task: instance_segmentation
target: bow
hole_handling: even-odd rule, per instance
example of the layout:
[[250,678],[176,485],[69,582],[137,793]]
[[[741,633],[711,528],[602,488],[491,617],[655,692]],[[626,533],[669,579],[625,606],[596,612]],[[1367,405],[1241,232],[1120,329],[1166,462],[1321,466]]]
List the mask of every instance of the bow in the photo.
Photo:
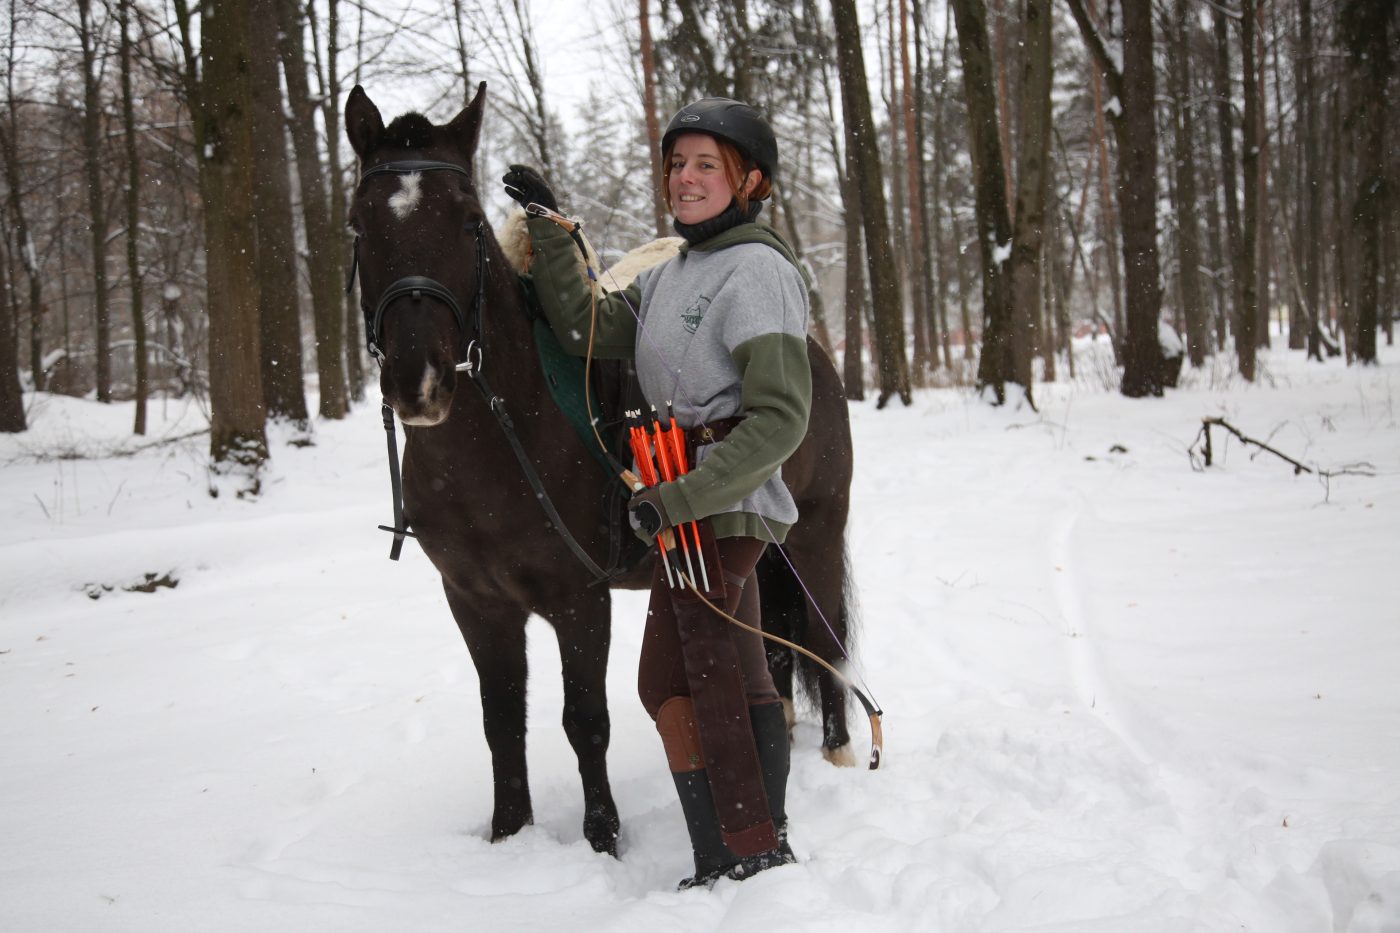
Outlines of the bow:
[[[689,576],[677,567],[678,573],[704,605],[731,624],[795,651],[812,660],[828,671],[858,699],[868,717],[871,733],[870,770],[876,770],[882,761],[883,747],[882,710],[845,675],[833,665],[810,650],[787,639],[747,624],[731,615],[705,597]],[[590,284],[591,302],[589,336],[585,358],[584,388],[586,409],[591,412],[590,375],[597,320],[597,295],[598,277],[594,269],[581,232],[582,224],[536,202],[525,206],[526,214],[548,219],[566,231],[580,251]],[[646,486],[634,472],[624,467],[611,455],[598,430],[596,420],[590,418],[590,424],[600,449],[629,489],[635,493]]]

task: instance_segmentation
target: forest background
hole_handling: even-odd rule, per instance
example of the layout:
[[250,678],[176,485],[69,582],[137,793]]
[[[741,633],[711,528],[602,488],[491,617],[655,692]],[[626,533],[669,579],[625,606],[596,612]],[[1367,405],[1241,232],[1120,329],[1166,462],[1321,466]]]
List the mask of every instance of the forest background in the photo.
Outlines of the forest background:
[[848,397],[908,400],[920,385],[976,385],[991,403],[1035,404],[1034,385],[1075,375],[1074,336],[1099,335],[1113,347],[1112,381],[1129,398],[1170,392],[1183,365],[1255,381],[1257,352],[1272,341],[1361,364],[1374,363],[1378,338],[1392,343],[1400,266],[1400,227],[1392,204],[1397,170],[1395,68],[1400,27],[1394,0],[985,0],[769,3],[764,0],[614,0],[581,8],[504,0],[364,4],[339,0],[229,0],[192,6],[186,0],[2,0],[4,105],[0,115],[0,431],[26,431],[35,391],[135,402],[133,432],[144,434],[148,399],[191,397],[209,409],[211,467],[255,478],[268,453],[267,421],[284,421],[310,439],[316,419],[338,419],[375,392],[357,295],[343,292],[351,246],[343,215],[357,173],[338,116],[349,88],[362,83],[391,115],[413,108],[442,123],[486,80],[490,110],[476,169],[482,200],[494,220],[505,214],[495,181],[510,161],[542,169],[606,257],[670,232],[659,196],[658,131],[679,104],[706,94],[745,98],[769,113],[784,152],[781,179],[768,216],[814,271],[812,333],[841,365]]

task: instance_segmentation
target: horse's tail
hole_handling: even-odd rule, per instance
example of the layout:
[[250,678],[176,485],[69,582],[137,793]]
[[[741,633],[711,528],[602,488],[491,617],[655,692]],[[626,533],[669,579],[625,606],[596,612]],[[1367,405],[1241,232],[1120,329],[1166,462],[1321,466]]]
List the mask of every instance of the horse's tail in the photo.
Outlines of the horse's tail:
[[[825,622],[809,600],[802,600],[806,618],[803,622],[801,643],[843,670],[849,667],[844,660],[854,656],[859,624],[859,609],[849,547],[843,535],[841,550],[841,596],[837,612],[825,612]],[[795,654],[797,676],[804,693],[815,702],[819,696],[819,676],[826,672],[820,665],[803,655]]]
[[[764,631],[795,642],[840,668],[852,650],[857,623],[857,602],[849,550],[843,536],[839,569],[840,589],[838,598],[827,588],[817,585],[816,589],[828,593],[821,606],[812,601],[820,598],[807,584],[818,582],[799,580],[785,555],[770,547],[757,569]],[[795,698],[794,686],[820,709],[822,705],[821,676],[827,672],[815,661],[770,642],[767,646],[769,662],[780,695]],[[829,579],[837,575],[838,569],[831,560]],[[806,573],[820,569],[809,565]]]

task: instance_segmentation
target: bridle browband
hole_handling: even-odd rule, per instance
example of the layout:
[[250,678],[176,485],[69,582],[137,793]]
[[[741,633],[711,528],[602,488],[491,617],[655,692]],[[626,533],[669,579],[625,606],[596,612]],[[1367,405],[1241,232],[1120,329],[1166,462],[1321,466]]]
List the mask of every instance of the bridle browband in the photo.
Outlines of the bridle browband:
[[[398,279],[387,287],[372,310],[362,291],[361,305],[365,320],[367,349],[383,365],[385,358],[379,341],[385,312],[392,303],[408,296],[416,302],[428,297],[445,305],[452,311],[465,345],[462,362],[456,362],[456,370],[465,372],[481,392],[508,441],[530,487],[550,523],[576,557],[594,577],[596,582],[606,582],[612,575],[597,564],[570,533],[549,496],[538,473],[518,437],[502,398],[493,392],[482,371],[483,365],[481,314],[486,266],[484,220],[468,222],[463,228],[474,235],[476,247],[476,291],[473,297],[470,317],[464,314],[455,294],[429,276],[411,275]],[[414,536],[405,522],[393,409],[385,401],[381,409],[388,445],[395,525],[378,527],[395,535],[390,557],[397,561],[405,537]],[[450,171],[471,179],[471,173],[457,164],[431,160],[399,160],[377,165],[361,173],[359,184],[378,174],[404,175],[432,171]],[[346,294],[353,288],[358,266],[358,245],[360,238],[356,236]]]

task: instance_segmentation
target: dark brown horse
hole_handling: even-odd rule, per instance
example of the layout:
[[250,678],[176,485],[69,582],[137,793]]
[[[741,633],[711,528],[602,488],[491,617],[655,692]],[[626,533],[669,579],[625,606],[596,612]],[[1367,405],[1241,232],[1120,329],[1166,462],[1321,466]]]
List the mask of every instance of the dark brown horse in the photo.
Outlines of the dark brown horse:
[[[578,757],[585,798],[584,834],[595,850],[615,852],[619,823],[606,769],[609,726],[605,681],[610,632],[610,594],[576,558],[555,525],[563,524],[582,550],[604,565],[610,550],[608,507],[623,500],[620,483],[604,474],[550,397],[521,286],[486,221],[471,171],[486,99],[484,83],[472,103],[448,124],[436,126],[419,114],[405,114],[385,127],[379,111],[359,86],[345,105],[346,130],[362,169],[350,212],[371,349],[381,358],[381,393],[406,427],[402,471],[404,518],[442,578],[447,600],[478,671],[485,735],[492,754],[495,798],[491,838],[509,837],[532,819],[525,750],[526,655],[525,622],[534,613],[551,623],[558,639],[564,684],[563,727]],[[846,406],[833,365],[813,343],[814,403],[809,436],[783,470],[802,515],[784,550],[836,635],[845,639],[847,626],[843,545],[852,461]],[[839,659],[840,649],[778,552],[771,548],[760,573],[766,621],[826,659]],[[849,754],[844,691],[829,673],[814,674],[824,719],[823,746],[830,757]],[[791,697],[793,665],[786,652],[773,652],[779,688]],[[538,477],[539,496],[511,448],[517,443]],[[615,402],[621,383],[614,368],[599,394]],[[645,572],[613,584],[644,586]],[[541,509],[545,499],[557,509],[557,523]]]

